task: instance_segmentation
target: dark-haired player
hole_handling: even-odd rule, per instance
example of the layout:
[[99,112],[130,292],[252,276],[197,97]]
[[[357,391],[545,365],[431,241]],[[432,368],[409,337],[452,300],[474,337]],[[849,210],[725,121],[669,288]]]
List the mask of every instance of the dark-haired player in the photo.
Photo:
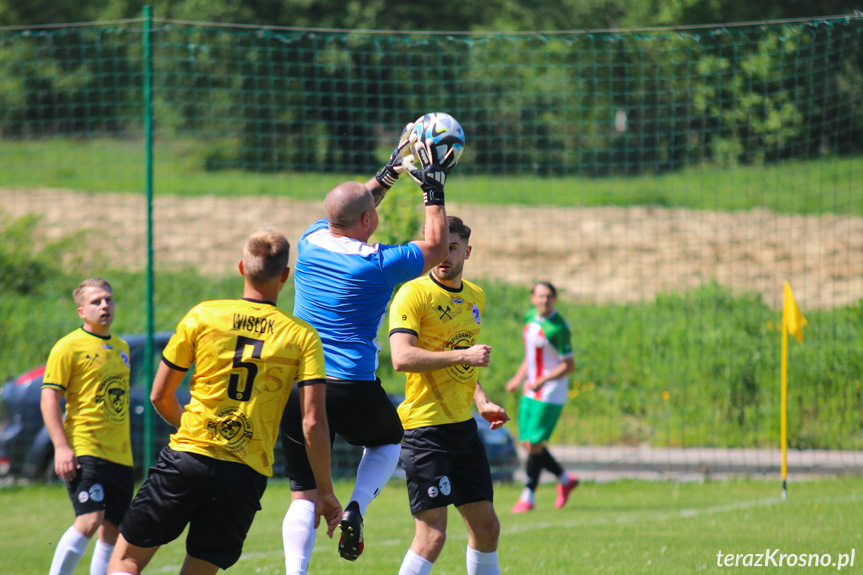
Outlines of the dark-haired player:
[[427,275],[407,283],[396,294],[390,309],[390,340],[394,369],[406,373],[406,399],[397,409],[405,430],[400,460],[406,472],[411,512],[415,520],[415,536],[400,568],[399,575],[429,575],[446,539],[447,507],[454,504],[467,525],[469,538],[466,553],[467,572],[472,575],[496,575],[500,573],[497,554],[500,525],[493,506],[493,484],[487,456],[470,409],[472,402],[494,430],[510,419],[503,408],[489,401],[478,379],[478,367],[488,366],[491,347],[477,343],[486,298],[483,290],[462,278],[464,264],[471,252],[469,241],[471,231],[460,218],[449,216],[448,220],[449,236],[448,257]]

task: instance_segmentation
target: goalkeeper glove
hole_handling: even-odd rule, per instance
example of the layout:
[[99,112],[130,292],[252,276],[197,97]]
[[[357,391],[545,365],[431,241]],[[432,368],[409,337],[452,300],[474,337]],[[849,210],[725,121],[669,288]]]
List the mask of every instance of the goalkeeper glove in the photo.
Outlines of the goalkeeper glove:
[[407,153],[410,142],[409,135],[415,123],[411,122],[406,125],[399,139],[398,143],[386,165],[377,173],[375,177],[378,183],[385,189],[389,189],[394,185],[401,174],[405,169],[403,165],[403,158]]
[[[441,166],[431,163],[425,163],[422,168],[417,168],[415,165],[414,155],[410,155],[404,159],[403,164],[405,169],[411,177],[415,181],[419,184],[423,192],[424,202],[426,206],[435,205],[445,205],[444,188],[447,176],[445,171]],[[415,144],[417,153],[423,162],[422,158],[431,159],[421,142]]]

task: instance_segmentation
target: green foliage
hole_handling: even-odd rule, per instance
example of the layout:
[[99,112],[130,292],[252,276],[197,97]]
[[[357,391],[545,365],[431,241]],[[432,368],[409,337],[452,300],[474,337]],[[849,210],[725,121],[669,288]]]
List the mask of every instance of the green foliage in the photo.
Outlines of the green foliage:
[[29,215],[8,223],[2,212],[0,212],[0,291],[22,294],[39,290],[43,284],[56,270],[52,268],[52,260],[44,253],[37,251],[34,245],[34,226],[39,220],[38,216]]
[[[461,173],[591,177],[666,173],[711,163],[748,165],[858,153],[863,149],[863,107],[858,86],[863,70],[859,57],[863,27],[857,19],[678,31],[525,34],[477,33],[462,35],[412,33],[384,36],[365,31],[337,32],[172,25],[157,27],[152,36],[154,48],[154,121],[160,136],[174,141],[198,139],[196,164],[211,171],[367,173],[377,169],[376,148],[394,128],[428,110],[445,110],[456,116],[467,131],[467,145]],[[106,135],[124,140],[140,132],[143,61],[139,28],[93,26],[51,31],[0,31],[0,129],[5,137],[89,136]],[[164,6],[168,17],[256,20],[256,8],[241,2],[202,2],[189,0]],[[350,3],[350,14],[332,12],[329,18],[365,20],[373,14],[390,17],[402,10],[382,3]],[[447,26],[468,25],[471,12],[489,12],[486,5],[458,10],[459,18],[435,19]],[[527,6],[503,14],[536,13],[536,21],[548,21],[550,13]],[[316,4],[299,8],[296,18],[318,13],[325,8]],[[267,2],[260,12],[284,16],[279,8]],[[411,6],[413,18],[427,10]],[[417,90],[418,69],[426,79]],[[677,2],[666,8],[686,11]]]
[[380,225],[371,241],[392,245],[403,244],[416,239],[420,236],[423,223],[421,218],[422,212],[421,191],[408,176],[404,176],[387,194],[383,202],[379,205],[377,210],[380,218]]
[[[573,325],[577,368],[572,377],[572,394],[558,430],[558,439],[567,443],[647,444],[669,446],[778,446],[781,315],[753,295],[733,296],[729,290],[714,284],[683,294],[668,294],[643,304],[597,308],[563,303],[558,308]],[[860,449],[863,444],[863,425],[858,412],[863,396],[863,362],[848,359],[848,350],[862,346],[861,303],[847,309],[807,313],[810,326],[804,346],[790,345],[789,443],[792,447]]]

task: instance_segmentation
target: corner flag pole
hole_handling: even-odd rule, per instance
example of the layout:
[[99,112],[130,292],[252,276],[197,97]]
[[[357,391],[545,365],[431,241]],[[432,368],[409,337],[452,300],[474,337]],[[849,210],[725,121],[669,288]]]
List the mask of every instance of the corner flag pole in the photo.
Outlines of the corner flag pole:
[[802,346],[804,338],[803,329],[808,323],[798,307],[789,283],[785,281],[784,286],[782,332],[781,384],[781,439],[782,461],[782,499],[785,500],[787,496],[787,385],[788,337],[789,331]]
[[781,422],[781,465],[782,487],[782,501],[786,500],[787,496],[787,358],[788,336],[788,314],[787,290],[783,300],[782,329],[781,366],[781,414],[780,418]]

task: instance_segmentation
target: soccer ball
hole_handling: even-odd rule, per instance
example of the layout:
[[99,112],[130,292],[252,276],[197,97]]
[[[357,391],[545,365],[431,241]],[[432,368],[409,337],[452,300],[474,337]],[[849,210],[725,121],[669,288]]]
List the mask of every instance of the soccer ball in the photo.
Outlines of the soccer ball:
[[[431,163],[440,166],[445,172],[449,172],[458,162],[464,150],[465,137],[464,130],[456,119],[446,113],[438,112],[434,113],[428,113],[415,120],[411,133],[410,153],[424,165]],[[422,142],[424,146],[416,146],[417,142]],[[424,156],[431,154],[430,158]]]

